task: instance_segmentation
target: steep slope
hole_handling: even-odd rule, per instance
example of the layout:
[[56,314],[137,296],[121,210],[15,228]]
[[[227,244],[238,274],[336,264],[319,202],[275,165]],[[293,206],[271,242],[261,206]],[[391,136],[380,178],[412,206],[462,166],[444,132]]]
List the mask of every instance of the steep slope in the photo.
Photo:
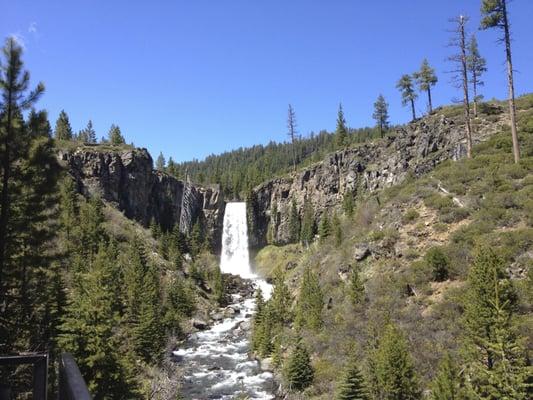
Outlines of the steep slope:
[[[360,366],[368,379],[373,344],[389,321],[396,323],[407,338],[409,351],[413,357],[422,390],[427,390],[442,357],[449,350],[460,364],[463,333],[463,311],[468,273],[477,250],[481,246],[491,247],[503,260],[516,291],[518,305],[513,327],[530,351],[533,340],[533,202],[533,96],[522,98],[518,105],[519,129],[523,157],[520,164],[513,164],[511,137],[503,115],[493,116],[495,124],[492,129],[487,119],[486,133],[501,129],[474,147],[473,159],[443,160],[435,153],[436,167],[425,172],[407,174],[395,185],[382,181],[381,186],[390,186],[382,190],[372,190],[372,185],[359,192],[353,216],[340,211],[338,198],[329,210],[338,214],[339,226],[332,226],[328,235],[318,238],[308,247],[295,243],[287,245],[270,245],[260,250],[255,259],[257,269],[273,277],[282,273],[291,293],[290,308],[295,313],[305,270],[311,270],[318,278],[323,297],[322,326],[319,330],[297,329],[293,323],[286,324],[276,337],[281,344],[281,359],[286,361],[299,335],[310,351],[315,374],[314,384],[305,392],[306,398],[330,399],[336,388],[340,371],[354,347]],[[358,271],[363,285],[362,299],[356,305],[352,301],[353,285],[351,281],[354,271]],[[443,256],[447,277],[436,278],[432,256],[435,252]],[[301,398],[294,394],[285,398]],[[293,187],[291,194],[300,193]]]
[[[430,171],[441,162],[448,159],[457,160],[464,157],[466,153],[466,144],[464,138],[464,125],[460,117],[449,118],[445,115],[454,109],[445,108],[438,110],[433,114],[418,121],[404,126],[389,134],[386,138],[333,153],[320,162],[284,178],[278,178],[264,183],[253,190],[251,198],[252,202],[250,210],[252,226],[251,244],[255,247],[264,246],[267,242],[267,232],[270,224],[272,243],[284,244],[289,242],[289,208],[294,200],[301,218],[305,198],[312,204],[317,221],[324,211],[337,209],[346,195],[357,197],[363,196],[403,182],[408,176],[417,177]],[[489,119],[485,113],[478,121],[476,132],[473,138],[475,144],[483,141],[502,128],[506,117],[500,113],[495,121]],[[271,215],[275,205],[278,215]],[[499,114],[501,109],[494,107]]]
[[178,180],[168,174],[154,170],[152,158],[146,149],[126,149],[99,145],[89,146],[85,145],[67,149],[62,149],[59,153],[60,160],[76,181],[79,192],[85,195],[98,195],[103,199],[113,204],[129,218],[135,219],[146,227],[153,220],[165,229],[170,229],[178,223],[182,233],[189,234],[195,222],[200,221],[207,237],[211,238],[213,249],[220,249],[224,207],[224,201],[217,186],[203,187]]

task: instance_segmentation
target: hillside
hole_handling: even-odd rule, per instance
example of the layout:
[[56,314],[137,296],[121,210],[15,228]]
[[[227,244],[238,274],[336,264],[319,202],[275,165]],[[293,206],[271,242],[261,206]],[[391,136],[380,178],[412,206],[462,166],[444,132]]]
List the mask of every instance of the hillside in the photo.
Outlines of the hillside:
[[[521,97],[518,104],[519,128],[523,158],[520,164],[512,164],[511,138],[500,112],[484,114],[476,126],[492,130],[475,146],[473,159],[446,160],[417,174],[410,173],[390,184],[358,191],[352,211],[342,207],[342,197],[335,192],[330,203],[315,204],[314,226],[318,235],[308,247],[299,243],[267,246],[259,250],[255,258],[256,268],[278,282],[281,274],[290,291],[290,302],[293,315],[298,315],[298,304],[301,300],[302,280],[308,271],[317,276],[323,299],[321,311],[322,324],[319,329],[297,328],[297,319],[287,324],[276,335],[284,360],[288,358],[297,337],[301,337],[311,354],[312,365],[315,369],[315,382],[306,392],[309,398],[329,399],[338,382],[338,371],[347,363],[351,348],[356,347],[356,357],[366,377],[370,377],[373,344],[390,322],[395,323],[407,338],[408,347],[423,389],[427,390],[445,353],[449,351],[460,361],[463,349],[463,315],[469,270],[480,248],[490,248],[500,256],[517,292],[517,313],[512,322],[531,350],[533,335],[532,303],[533,215],[533,95]],[[354,270],[362,283],[362,300],[353,304]],[[435,259],[443,260],[444,276],[435,275]],[[300,202],[305,196],[306,186],[295,185],[301,189]],[[299,192],[291,189],[284,202]],[[309,195],[310,202],[324,200],[320,197]],[[453,117],[453,107],[442,111]]]

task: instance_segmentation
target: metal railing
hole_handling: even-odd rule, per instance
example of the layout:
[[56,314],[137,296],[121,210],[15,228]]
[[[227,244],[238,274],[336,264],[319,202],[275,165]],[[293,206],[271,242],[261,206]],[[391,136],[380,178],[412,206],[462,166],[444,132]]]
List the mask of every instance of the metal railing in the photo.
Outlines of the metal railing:
[[[16,367],[22,365],[32,365],[32,400],[47,400],[48,390],[48,366],[49,358],[47,353],[32,353],[12,356],[0,356],[0,367]],[[87,388],[86,384],[74,359],[70,353],[62,353],[59,362],[58,400],[93,400]],[[16,394],[12,392],[12,389],[7,382],[0,382],[0,400],[12,400]]]

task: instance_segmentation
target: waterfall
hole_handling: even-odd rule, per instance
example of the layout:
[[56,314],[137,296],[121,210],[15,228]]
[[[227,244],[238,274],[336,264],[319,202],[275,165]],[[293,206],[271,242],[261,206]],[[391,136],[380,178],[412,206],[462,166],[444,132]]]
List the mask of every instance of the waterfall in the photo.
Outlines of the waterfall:
[[260,287],[265,298],[269,298],[272,287],[254,273],[251,266],[249,257],[246,206],[246,202],[231,202],[226,204],[223,223],[222,246],[220,265],[221,272],[240,276],[240,277],[254,280],[255,284]]
[[251,270],[249,259],[246,208],[246,203],[242,202],[232,202],[226,204],[223,224],[222,245],[222,249],[220,265],[221,272],[240,276],[244,278],[254,278],[255,276]]

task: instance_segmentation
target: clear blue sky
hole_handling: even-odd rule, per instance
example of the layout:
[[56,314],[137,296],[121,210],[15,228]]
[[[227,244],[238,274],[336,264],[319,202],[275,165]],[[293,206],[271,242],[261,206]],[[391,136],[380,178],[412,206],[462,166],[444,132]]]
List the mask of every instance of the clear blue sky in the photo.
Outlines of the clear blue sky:
[[[502,98],[506,95],[503,47],[496,44],[496,32],[478,31],[480,0],[375,0],[371,1],[337,0],[70,0],[58,1],[0,0],[0,32],[3,37],[15,33],[25,42],[25,61],[34,81],[42,80],[48,89],[39,106],[48,109],[53,125],[60,110],[66,109],[75,130],[82,129],[91,118],[99,136],[105,135],[112,122],[120,126],[128,141],[149,149],[155,158],[160,151],[178,161],[202,157],[238,147],[286,139],[286,116],[288,102],[295,107],[300,135],[334,128],[338,103],[342,102],[349,125],[355,127],[371,125],[372,104],[379,93],[383,93],[389,102],[392,123],[409,120],[409,110],[402,107],[395,84],[401,74],[415,71],[425,56],[436,69],[440,80],[434,90],[434,104],[446,104],[461,94],[449,84],[450,77],[444,72],[452,67],[445,60],[452,50],[446,47],[449,36],[449,18],[464,13],[470,16],[469,31],[477,33],[480,50],[487,59],[489,71],[485,77],[484,96]],[[533,91],[533,0],[516,0],[510,3],[517,93]],[[422,95],[417,105],[419,113],[425,109],[425,99]]]

